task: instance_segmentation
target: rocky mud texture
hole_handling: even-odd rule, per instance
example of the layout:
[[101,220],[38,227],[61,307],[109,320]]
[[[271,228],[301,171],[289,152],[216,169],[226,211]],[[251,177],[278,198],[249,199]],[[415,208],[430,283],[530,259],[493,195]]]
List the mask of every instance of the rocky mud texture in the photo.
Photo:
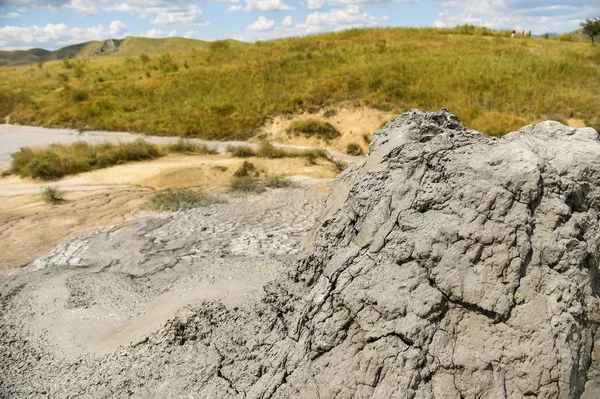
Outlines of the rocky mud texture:
[[[600,191],[600,142],[596,130],[570,128],[556,122],[544,122],[498,138],[464,128],[450,112],[426,113],[414,110],[395,118],[373,137],[370,155],[363,165],[350,168],[336,180],[313,229],[306,240],[303,258],[291,264],[266,254],[298,251],[298,240],[283,240],[263,227],[214,246],[201,228],[204,218],[182,214],[142,219],[134,228],[104,230],[63,247],[33,264],[29,270],[4,280],[0,305],[0,395],[13,397],[358,398],[581,398],[600,397],[600,316],[598,262]],[[97,329],[82,328],[104,318],[124,327],[98,337]],[[62,335],[53,334],[58,323],[71,325]],[[260,234],[268,252],[251,240]],[[235,222],[236,213],[218,216]],[[273,218],[256,216],[256,224]],[[197,300],[180,299],[189,294]]]

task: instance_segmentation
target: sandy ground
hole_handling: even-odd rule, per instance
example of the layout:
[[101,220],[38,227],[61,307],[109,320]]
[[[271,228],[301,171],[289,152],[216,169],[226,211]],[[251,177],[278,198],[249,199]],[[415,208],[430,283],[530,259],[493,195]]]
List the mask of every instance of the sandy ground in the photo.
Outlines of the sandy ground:
[[[368,144],[365,140],[365,136],[369,138],[387,122],[391,120],[397,114],[378,110],[364,106],[358,106],[350,104],[345,104],[337,107],[325,109],[313,114],[306,113],[297,115],[278,116],[270,119],[260,130],[260,137],[265,137],[276,143],[287,145],[296,145],[314,147],[324,147],[345,154],[348,144],[353,143],[362,147],[364,154],[368,153]],[[327,121],[341,133],[340,137],[328,143],[322,140],[300,136],[291,136],[286,132],[293,122],[308,118],[314,118]],[[333,111],[334,115],[326,116],[328,111]]]

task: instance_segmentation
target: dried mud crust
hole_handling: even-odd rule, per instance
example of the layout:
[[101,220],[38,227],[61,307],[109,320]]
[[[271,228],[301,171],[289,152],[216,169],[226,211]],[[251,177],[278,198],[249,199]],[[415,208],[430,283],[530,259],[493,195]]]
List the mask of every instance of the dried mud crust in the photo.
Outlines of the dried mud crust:
[[[365,164],[350,168],[337,179],[306,243],[307,252],[282,275],[274,273],[258,300],[232,301],[211,297],[180,310],[175,316],[133,342],[108,351],[70,357],[31,341],[35,317],[31,297],[52,280],[79,270],[90,262],[109,262],[99,270],[129,275],[131,279],[169,278],[178,266],[165,267],[160,248],[169,248],[182,258],[189,241],[165,238],[156,250],[142,234],[121,235],[121,240],[102,239],[106,247],[90,245],[81,262],[52,275],[47,267],[38,272],[49,276],[16,276],[2,290],[0,338],[3,349],[0,392],[19,397],[131,397],[262,398],[444,398],[489,397],[598,398],[600,379],[598,329],[600,321],[598,263],[600,192],[600,142],[594,129],[573,129],[552,121],[530,126],[498,139],[464,128],[448,110],[430,114],[413,110],[394,119],[375,135]],[[127,249],[129,262],[111,260],[109,248]],[[140,285],[131,290],[132,295],[148,295]],[[56,303],[45,310],[51,312],[65,306]],[[214,261],[205,273],[220,266]]]

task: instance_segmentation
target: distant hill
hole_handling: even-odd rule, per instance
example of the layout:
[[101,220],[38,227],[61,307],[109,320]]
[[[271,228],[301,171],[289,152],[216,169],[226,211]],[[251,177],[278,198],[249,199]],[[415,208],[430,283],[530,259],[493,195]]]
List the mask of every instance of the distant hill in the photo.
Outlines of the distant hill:
[[[171,52],[175,52],[208,47],[211,42],[177,37],[158,39],[139,37],[127,37],[123,39],[110,39],[103,41],[92,41],[69,46],[53,51],[36,48],[28,50],[6,51],[0,51],[0,66],[17,66],[57,60],[91,58],[109,56],[135,56],[145,53],[149,55]],[[232,44],[243,44],[234,40],[226,40]]]

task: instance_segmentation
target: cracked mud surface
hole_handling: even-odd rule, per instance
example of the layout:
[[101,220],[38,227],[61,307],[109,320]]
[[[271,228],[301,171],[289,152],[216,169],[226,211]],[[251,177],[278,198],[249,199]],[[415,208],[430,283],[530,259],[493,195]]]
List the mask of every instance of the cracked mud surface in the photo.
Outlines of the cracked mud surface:
[[[270,236],[265,225],[232,238],[202,238],[211,227],[192,217],[146,218],[126,229],[100,231],[94,236],[72,241],[36,262],[29,273],[5,280],[0,301],[0,393],[16,397],[129,397],[268,398],[511,398],[531,396],[543,398],[594,398],[600,396],[600,314],[598,265],[600,193],[600,141],[594,129],[573,129],[552,121],[529,126],[499,139],[463,128],[451,112],[423,113],[415,109],[394,119],[373,137],[370,155],[364,165],[350,168],[337,179],[307,240],[300,260],[286,262],[272,254],[299,251],[301,233],[265,247],[252,238]],[[110,334],[108,342],[92,338],[81,339],[84,346],[93,341],[101,344],[67,353],[78,337],[50,335],[46,325],[84,308],[87,315],[124,304],[167,304],[168,319],[160,313],[135,325],[136,306],[124,306],[119,316],[135,327]],[[239,285],[222,294],[210,290],[211,275],[226,281],[247,281],[248,295]],[[177,312],[179,297],[168,296],[168,289],[175,283],[197,300]],[[254,224],[277,218],[272,211],[265,216],[255,215]],[[80,337],[82,321],[72,321]],[[241,218],[232,211],[230,221]]]

